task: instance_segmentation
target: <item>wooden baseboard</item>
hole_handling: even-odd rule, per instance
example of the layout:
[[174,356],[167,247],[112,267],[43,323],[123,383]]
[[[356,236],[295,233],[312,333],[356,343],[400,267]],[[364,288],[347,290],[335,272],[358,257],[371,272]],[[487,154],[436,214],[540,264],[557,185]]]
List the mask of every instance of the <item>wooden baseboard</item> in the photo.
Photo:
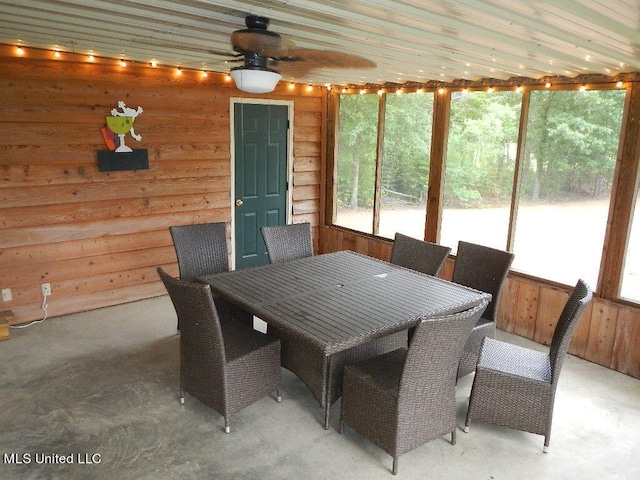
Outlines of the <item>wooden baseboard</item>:
[[9,332],[9,323],[13,318],[13,314],[10,310],[0,311],[0,341],[7,340],[10,338]]

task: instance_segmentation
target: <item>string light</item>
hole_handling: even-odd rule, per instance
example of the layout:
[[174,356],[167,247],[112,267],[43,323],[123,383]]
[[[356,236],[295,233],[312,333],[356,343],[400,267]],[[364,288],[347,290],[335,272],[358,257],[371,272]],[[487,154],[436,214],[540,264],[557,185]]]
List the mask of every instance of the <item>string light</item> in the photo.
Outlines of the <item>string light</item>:
[[119,65],[122,67],[126,67],[127,65],[124,59],[120,59]]
[[494,88],[493,87],[489,87],[487,90],[488,93],[492,93],[494,92]]
[[62,57],[61,56],[60,52],[56,50],[54,53],[54,57],[58,58]]
[[441,87],[441,88],[438,89],[438,93],[442,95],[443,94],[445,93],[445,89]]
[[308,92],[312,92],[313,90],[313,85],[309,84],[306,89]]
[[88,57],[88,61],[90,62],[94,62],[95,60],[95,58],[93,54],[89,54]]
[[377,93],[380,97],[381,96],[384,94],[384,89],[379,89]]
[[359,95],[363,95],[367,92],[366,91],[365,89],[361,89],[359,93],[361,94]]
[[545,85],[546,88],[549,88],[553,85],[549,82],[547,82]]
[[177,67],[176,71],[176,75],[182,75],[182,71],[181,67]]
[[23,47],[19,46],[18,48],[17,46],[17,51],[18,55],[24,55],[25,51],[24,51]]
[[422,88],[418,88],[416,91],[417,94],[422,94],[424,93],[424,89]]
[[295,88],[295,84],[293,83],[289,83],[288,88],[290,90],[294,90]]
[[207,78],[208,76],[208,72],[205,70],[202,71],[202,76],[203,78]]
[[616,83],[616,87],[620,88],[623,87],[624,83],[622,81],[619,81]]
[[153,60],[150,63],[151,67],[155,67],[153,68],[157,67],[158,63],[157,65],[157,61]]
[[586,91],[586,87],[585,85],[581,85],[579,89],[580,92],[584,92]]
[[398,95],[401,95],[403,93],[401,88],[399,88],[396,90],[396,94]]
[[516,92],[518,93],[522,93],[523,89],[523,87],[521,86],[517,86],[516,88]]

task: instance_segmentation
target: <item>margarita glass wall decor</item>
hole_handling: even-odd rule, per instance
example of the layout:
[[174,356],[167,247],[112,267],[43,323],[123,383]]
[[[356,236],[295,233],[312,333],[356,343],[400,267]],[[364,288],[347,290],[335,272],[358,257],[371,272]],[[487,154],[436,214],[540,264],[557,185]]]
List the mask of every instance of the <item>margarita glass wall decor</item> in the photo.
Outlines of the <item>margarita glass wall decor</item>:
[[125,144],[125,137],[128,133],[138,142],[142,140],[142,136],[136,133],[133,125],[136,118],[143,113],[142,107],[138,106],[137,109],[127,107],[124,101],[118,101],[118,108],[111,109],[111,116],[106,116],[106,124],[101,130],[105,143],[109,150],[98,152],[99,171],[135,170],[142,169],[148,169],[148,154],[146,149],[141,149],[135,150]]

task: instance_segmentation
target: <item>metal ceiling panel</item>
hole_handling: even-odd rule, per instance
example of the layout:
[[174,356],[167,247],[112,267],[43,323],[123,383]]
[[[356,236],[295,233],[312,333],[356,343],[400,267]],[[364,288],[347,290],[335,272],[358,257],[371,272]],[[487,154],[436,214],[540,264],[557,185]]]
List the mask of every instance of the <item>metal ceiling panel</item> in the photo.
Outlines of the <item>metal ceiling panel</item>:
[[288,77],[286,68],[282,67],[285,79],[314,84],[373,84],[486,79],[508,79],[513,77],[576,76],[584,74],[615,75],[619,73],[640,71],[640,3],[636,0],[509,0],[400,0],[296,0],[278,1],[232,0],[217,2],[205,0],[0,0],[0,43],[75,52],[140,62],[156,61],[161,64],[224,72],[239,64],[231,55],[230,34],[244,27],[244,17],[251,13],[271,18],[270,30],[277,32],[300,48],[343,52],[368,59],[377,65],[371,69],[323,68]]

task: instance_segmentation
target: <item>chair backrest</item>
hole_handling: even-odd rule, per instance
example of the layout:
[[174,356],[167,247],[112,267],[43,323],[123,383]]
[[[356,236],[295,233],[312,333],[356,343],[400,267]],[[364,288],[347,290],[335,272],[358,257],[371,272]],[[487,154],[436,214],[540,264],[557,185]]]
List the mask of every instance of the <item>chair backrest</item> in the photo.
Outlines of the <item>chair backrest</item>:
[[270,263],[277,263],[300,258],[313,256],[313,247],[310,223],[305,222],[303,223],[263,227],[262,226],[261,231],[265,242]]
[[514,257],[513,253],[467,242],[459,241],[452,281],[493,295],[492,298],[482,317],[495,321],[496,308],[503,285]]
[[222,222],[197,224],[169,227],[176,252],[181,280],[192,282],[199,276],[229,270],[226,230],[226,224]]
[[593,293],[589,286],[581,279],[578,281],[564,307],[555,328],[549,352],[552,372],[552,383],[557,383],[564,360],[573,335],[576,329],[582,314],[587,305],[592,299]]
[[157,271],[165,286],[175,308],[180,324],[180,336],[181,380],[186,390],[193,395],[206,403],[212,403],[218,407],[222,408],[226,388],[224,382],[224,372],[226,360],[222,331],[209,284],[194,283],[175,278],[166,273],[162,268],[158,267]]
[[455,390],[457,369],[464,345],[473,327],[478,321],[487,307],[488,301],[484,300],[480,305],[456,314],[422,320],[416,327],[409,346],[402,373],[398,398],[399,405],[407,406],[413,403],[411,411],[439,411],[445,416],[448,412],[455,420]]
[[417,239],[397,232],[395,236],[391,258],[391,263],[434,276],[438,274],[452,248]]

